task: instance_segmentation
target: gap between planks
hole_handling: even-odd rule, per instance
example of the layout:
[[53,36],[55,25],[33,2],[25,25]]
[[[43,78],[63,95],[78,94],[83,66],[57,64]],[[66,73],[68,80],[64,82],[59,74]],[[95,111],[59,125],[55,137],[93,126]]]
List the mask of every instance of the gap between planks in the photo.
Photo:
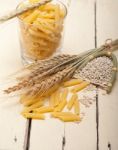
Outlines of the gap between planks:
[[[98,88],[97,86],[96,93],[96,128],[97,140],[96,149],[99,150],[99,104],[98,99],[99,101],[99,95]],[[95,0],[94,5],[94,24],[95,30],[94,28],[95,32],[95,48],[97,48],[97,0]]]

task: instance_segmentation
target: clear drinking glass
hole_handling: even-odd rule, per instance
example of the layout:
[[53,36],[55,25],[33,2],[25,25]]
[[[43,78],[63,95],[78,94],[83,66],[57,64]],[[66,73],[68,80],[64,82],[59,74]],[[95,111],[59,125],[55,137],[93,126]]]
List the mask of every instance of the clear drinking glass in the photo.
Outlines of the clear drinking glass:
[[[20,29],[20,37],[21,55],[24,62],[29,63],[34,61],[41,60],[45,59],[55,54],[60,51],[62,45],[63,39],[64,20],[67,14],[67,9],[65,5],[61,2],[57,0],[54,0],[49,3],[34,9],[35,10],[30,10],[23,14],[18,17],[19,21]],[[27,0],[26,0],[17,7],[18,8],[24,5],[26,5],[30,2]]]

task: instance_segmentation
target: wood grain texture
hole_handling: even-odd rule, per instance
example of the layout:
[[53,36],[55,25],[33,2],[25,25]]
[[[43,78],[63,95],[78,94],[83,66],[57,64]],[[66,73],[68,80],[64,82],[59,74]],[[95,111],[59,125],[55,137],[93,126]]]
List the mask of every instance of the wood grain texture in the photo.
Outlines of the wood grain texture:
[[[23,107],[19,105],[18,101],[19,97],[9,98],[10,97],[6,98],[6,99],[0,96],[0,150],[4,149],[7,150],[23,150],[24,140],[25,135],[26,121],[20,114],[22,108]],[[20,54],[18,39],[17,29],[17,25],[16,21],[15,21],[7,23],[3,28],[0,28],[0,80],[6,76],[12,73],[22,67],[21,61]]]
[[[108,148],[112,150],[117,150],[118,148],[118,141],[117,143],[118,135],[118,119],[117,115],[118,111],[118,79],[117,82],[116,82],[112,92],[110,95],[103,95],[101,89],[99,92],[99,146],[100,150],[107,150]],[[105,41],[106,39],[110,38],[114,39],[118,38],[118,17],[117,13],[118,9],[118,1],[114,0],[98,0],[97,3],[97,41],[98,45],[99,45]],[[117,59],[118,57],[118,51],[116,51]]]
[[[65,46],[64,44],[65,49],[67,49],[69,53],[79,53],[84,51],[88,49],[94,48],[95,44],[95,37],[94,39],[95,34],[94,13],[94,2],[92,1],[88,1],[84,0],[82,1],[72,1],[68,18],[67,19],[67,23],[65,36],[67,40],[65,42]],[[85,150],[89,149],[91,150],[95,150],[96,148],[97,141],[96,130],[96,104],[94,103],[90,108],[85,111],[86,113],[85,117],[84,118],[80,124],[69,123],[65,125],[65,135],[66,139],[65,150],[79,150],[77,149]],[[96,97],[96,92],[91,92],[90,91],[89,96],[91,95],[92,99],[95,95]],[[79,94],[79,97],[81,97],[83,93],[82,92]],[[83,110],[84,109],[80,110],[83,111]]]

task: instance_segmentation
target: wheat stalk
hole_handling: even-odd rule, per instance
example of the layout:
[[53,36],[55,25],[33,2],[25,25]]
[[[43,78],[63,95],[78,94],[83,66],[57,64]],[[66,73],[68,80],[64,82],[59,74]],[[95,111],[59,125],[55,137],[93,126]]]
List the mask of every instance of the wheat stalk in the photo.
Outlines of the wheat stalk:
[[[67,79],[71,78],[76,69],[81,69],[86,62],[91,58],[89,57],[93,57],[98,53],[102,51],[106,51],[109,50],[109,46],[108,46],[104,45],[106,46],[101,46],[101,47],[97,49],[93,49],[79,55],[71,55],[73,56],[67,55],[59,55],[44,61],[38,62],[31,67],[31,71],[28,76],[24,77],[18,84],[5,90],[6,93],[9,93],[17,91],[25,88],[29,89],[30,93],[35,94],[43,93],[55,84],[58,83],[59,83],[64,80]],[[117,46],[118,48],[118,40],[116,40],[112,42],[111,45],[112,50],[116,49]]]

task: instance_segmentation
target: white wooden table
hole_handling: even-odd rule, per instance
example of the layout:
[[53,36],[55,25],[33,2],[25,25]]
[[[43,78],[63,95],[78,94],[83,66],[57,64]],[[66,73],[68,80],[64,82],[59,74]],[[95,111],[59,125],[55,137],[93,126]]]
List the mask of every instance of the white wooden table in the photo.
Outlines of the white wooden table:
[[[5,98],[0,98],[0,150],[118,150],[118,119],[117,115],[118,111],[118,79],[112,93],[109,95],[103,95],[100,89],[97,93],[89,93],[96,96],[96,101],[91,107],[86,110],[86,115],[81,123],[78,125],[74,123],[63,123],[59,121],[51,119],[44,121],[35,121],[37,120],[29,121],[25,120],[20,114],[21,108],[23,107],[19,105],[17,97],[4,99]],[[98,0],[95,2],[92,0],[72,0],[69,10],[68,16],[66,21],[65,38],[63,46],[63,51],[71,54],[75,53],[76,54],[87,50],[103,44],[106,39],[111,38],[113,39],[118,38],[118,0]],[[0,79],[17,70],[22,67],[19,44],[17,28],[17,20],[14,19],[4,24],[0,25]],[[5,0],[0,2],[0,14],[7,10],[15,7],[19,2],[19,0]],[[116,52],[117,57],[118,56],[118,52]]]

